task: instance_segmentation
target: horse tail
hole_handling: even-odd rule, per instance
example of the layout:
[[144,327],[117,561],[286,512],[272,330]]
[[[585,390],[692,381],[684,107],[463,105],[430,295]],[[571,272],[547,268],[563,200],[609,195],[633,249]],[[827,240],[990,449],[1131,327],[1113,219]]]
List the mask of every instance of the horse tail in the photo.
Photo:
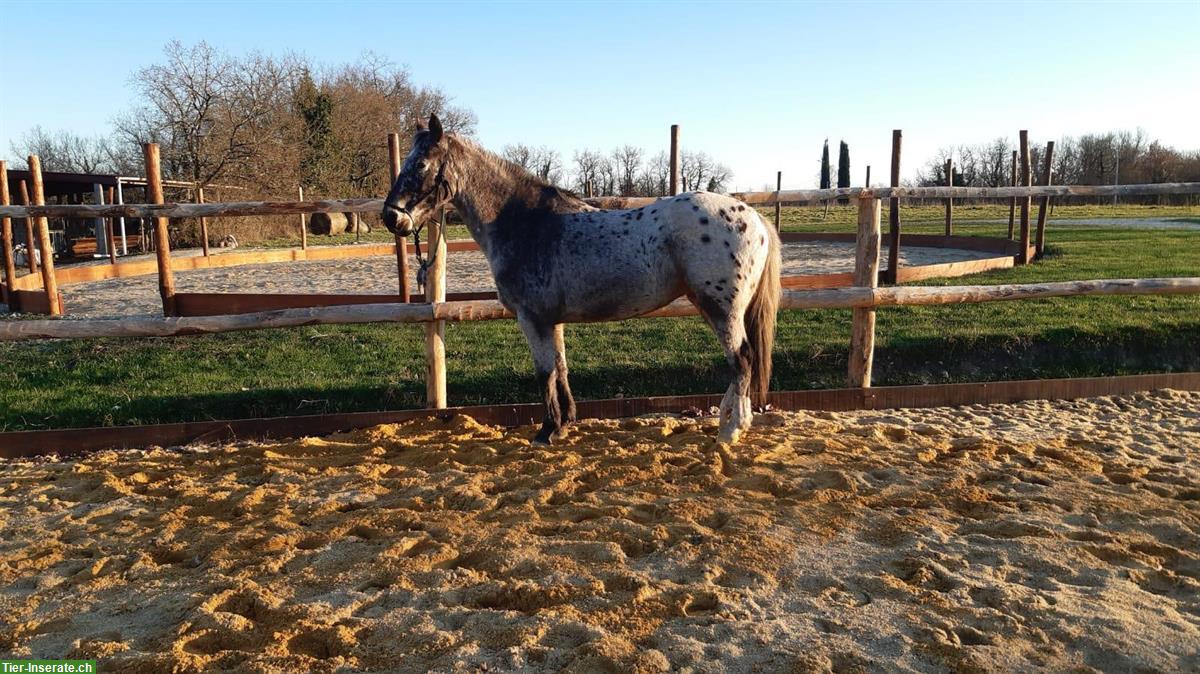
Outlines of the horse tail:
[[756,290],[747,308],[744,322],[751,353],[752,390],[757,393],[760,405],[766,404],[772,369],[772,354],[781,289],[780,277],[781,261],[781,243],[773,227],[762,223],[769,233],[768,257]]

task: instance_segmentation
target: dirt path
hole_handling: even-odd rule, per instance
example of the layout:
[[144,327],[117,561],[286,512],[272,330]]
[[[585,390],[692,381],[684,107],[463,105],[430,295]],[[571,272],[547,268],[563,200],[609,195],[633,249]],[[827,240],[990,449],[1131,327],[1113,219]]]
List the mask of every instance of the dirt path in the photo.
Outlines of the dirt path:
[[1164,392],[1107,398],[939,409],[761,415],[725,469],[710,448],[716,421],[667,417],[583,422],[562,447],[531,447],[532,427],[509,432],[462,417],[379,427],[321,439],[116,453],[63,462],[13,462],[0,465],[0,646],[9,657],[97,657],[115,672],[472,671],[917,671],[1197,671],[1200,657],[1200,393]]

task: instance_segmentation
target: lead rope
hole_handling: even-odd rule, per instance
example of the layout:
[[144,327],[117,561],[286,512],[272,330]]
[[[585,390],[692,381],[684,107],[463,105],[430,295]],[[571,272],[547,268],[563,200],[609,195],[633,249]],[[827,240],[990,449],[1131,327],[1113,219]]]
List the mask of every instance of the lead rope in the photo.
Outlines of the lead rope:
[[425,292],[428,270],[436,260],[438,244],[445,239],[446,210],[443,205],[440,214],[440,225],[438,233],[438,241],[430,241],[430,254],[428,258],[424,258],[421,253],[419,232],[420,228],[414,229],[413,233],[415,252],[418,263],[418,269],[416,275],[416,280],[421,293]]

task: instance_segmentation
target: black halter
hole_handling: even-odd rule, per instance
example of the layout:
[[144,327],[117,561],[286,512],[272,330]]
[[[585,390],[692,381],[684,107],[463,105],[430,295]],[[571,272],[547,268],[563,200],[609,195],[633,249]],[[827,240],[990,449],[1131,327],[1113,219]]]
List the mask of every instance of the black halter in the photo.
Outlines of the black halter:
[[[428,189],[416,195],[408,200],[404,206],[401,206],[393,203],[389,200],[385,200],[384,204],[388,207],[406,214],[411,218],[412,208],[419,204],[430,196],[438,192],[444,187],[448,195],[450,191],[448,181],[444,178],[444,173],[446,166],[446,161],[443,161],[440,165],[435,179]],[[434,206],[435,209],[444,200],[440,200]],[[423,227],[423,223],[419,225]]]
[[[424,222],[417,223],[412,217],[412,208],[430,196],[438,192],[444,187],[447,195],[450,193],[450,186],[444,175],[447,161],[443,161],[440,165],[435,179],[429,188],[421,193],[409,199],[406,204],[402,207],[393,203],[389,200],[385,200],[385,206],[402,212],[409,216],[415,223],[412,233],[414,244],[414,250],[419,266],[417,271],[416,278],[419,287],[424,288],[428,269],[433,263],[436,258],[436,247],[431,246],[437,242],[431,241],[430,255],[428,259],[422,257],[420,243],[420,232],[424,226]],[[433,205],[434,210],[442,204],[441,217],[441,226],[439,230],[439,235],[444,241],[445,218],[444,199],[440,199]]]

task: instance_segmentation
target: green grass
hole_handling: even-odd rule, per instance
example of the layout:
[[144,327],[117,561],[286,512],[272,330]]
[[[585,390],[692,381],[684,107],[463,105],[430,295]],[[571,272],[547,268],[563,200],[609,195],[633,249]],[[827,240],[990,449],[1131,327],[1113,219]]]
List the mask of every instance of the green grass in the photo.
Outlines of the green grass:
[[[143,423],[419,407],[424,403],[424,339],[419,326],[362,325],[316,327],[162,339],[27,342],[0,344],[0,428],[7,430]],[[875,381],[876,385],[1107,375],[1200,369],[1200,296],[1068,298],[939,307],[898,307],[879,310]],[[580,398],[719,392],[727,383],[724,361],[709,330],[697,319],[659,319],[567,327],[573,389]],[[1200,232],[1184,230],[1134,230],[1078,226],[1050,231],[1048,257],[1035,265],[959,279],[934,280],[929,284],[1012,283],[1078,279],[1197,275],[1200,264]],[[537,401],[526,343],[511,320],[447,325],[448,375],[451,405]],[[781,313],[773,385],[777,390],[843,386],[850,320],[848,311],[792,311]],[[1000,233],[1007,225],[962,225],[963,234]],[[914,224],[906,231],[939,231],[934,223]]]
[[[1086,205],[1056,206],[1050,219],[1051,227],[1056,220],[1111,218],[1186,218],[1200,216],[1200,206],[1152,206],[1119,204],[1102,206]],[[827,214],[823,206],[795,207],[783,207],[781,215],[781,224],[784,231],[853,231],[857,217],[857,206],[831,204]],[[960,223],[983,220],[1002,220],[1005,235],[1009,212],[1008,203],[1004,201],[964,205],[955,203],[954,218],[956,231]],[[902,223],[937,223],[937,233],[942,231],[945,210],[943,204],[915,205],[905,202],[901,208]],[[758,211],[769,221],[773,221],[773,207],[761,207]],[[1038,202],[1035,199],[1030,217],[1036,220]],[[885,199],[883,218],[886,226],[888,205]],[[1019,205],[1016,216],[1019,224]]]

